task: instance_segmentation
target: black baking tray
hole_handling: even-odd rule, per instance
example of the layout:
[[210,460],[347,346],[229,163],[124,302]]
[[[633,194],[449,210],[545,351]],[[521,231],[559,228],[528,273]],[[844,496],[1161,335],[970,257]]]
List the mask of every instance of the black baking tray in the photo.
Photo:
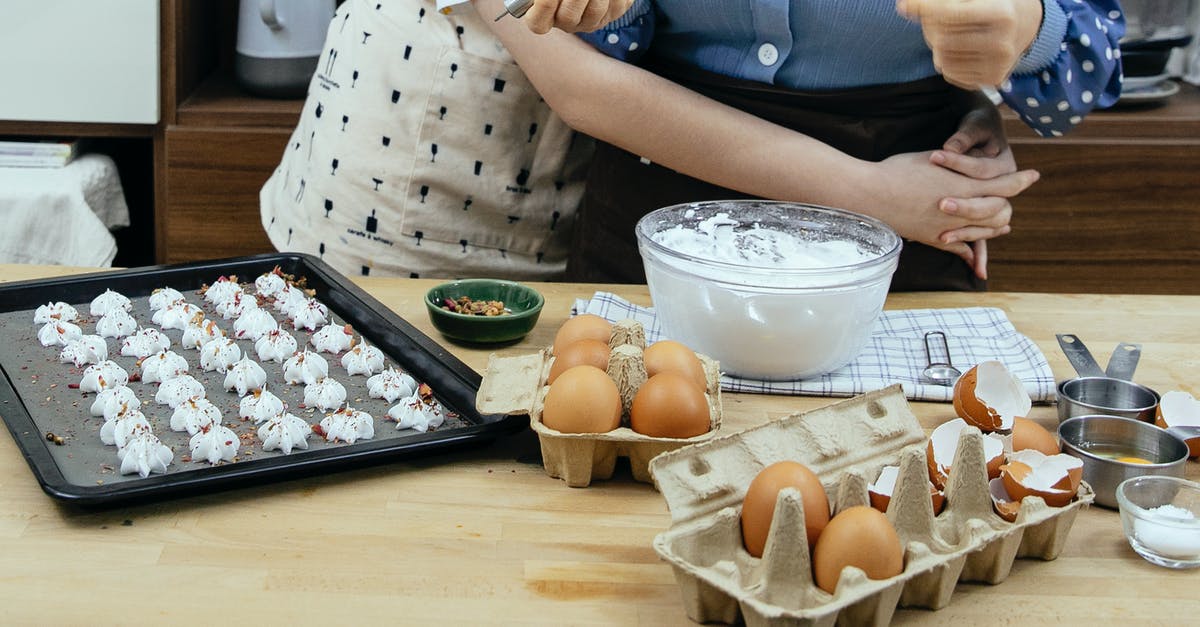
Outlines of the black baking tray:
[[[52,497],[80,505],[99,506],[207,492],[317,474],[372,463],[414,457],[488,442],[523,427],[520,417],[480,414],[474,407],[481,376],[419,330],[315,256],[296,253],[269,254],[0,284],[0,313],[30,310],[53,300],[73,303],[86,316],[86,303],[108,288],[131,297],[145,296],[158,287],[172,287],[186,294],[229,274],[247,283],[278,266],[285,273],[305,278],[319,300],[417,380],[429,384],[439,402],[457,415],[456,424],[425,433],[369,440],[209,466],[199,464],[144,478],[126,476],[120,482],[84,485],[67,478],[51,450],[52,444],[35,420],[36,400],[23,398],[11,378],[19,375],[0,366],[0,413],[43,490]],[[103,446],[96,437],[94,442],[80,444]],[[174,465],[178,465],[181,452],[177,450]],[[78,410],[89,418],[85,405]],[[24,324],[34,327],[31,316]]]

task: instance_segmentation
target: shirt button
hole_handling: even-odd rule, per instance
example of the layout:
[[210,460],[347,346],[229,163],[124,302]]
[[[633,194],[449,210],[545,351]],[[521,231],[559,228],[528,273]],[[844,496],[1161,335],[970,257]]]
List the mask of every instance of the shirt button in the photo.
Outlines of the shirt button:
[[758,50],[758,59],[761,64],[765,66],[771,66],[777,62],[779,55],[778,49],[772,43],[763,43]]

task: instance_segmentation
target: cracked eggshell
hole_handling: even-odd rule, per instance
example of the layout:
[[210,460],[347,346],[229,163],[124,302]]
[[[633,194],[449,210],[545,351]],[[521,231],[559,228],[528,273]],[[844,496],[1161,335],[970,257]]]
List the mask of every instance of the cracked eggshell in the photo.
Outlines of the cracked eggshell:
[[995,513],[1007,522],[1015,522],[1020,510],[1020,501],[1014,501],[1009,495],[1006,490],[1002,479],[998,477],[990,480],[988,486]]
[[1001,362],[992,360],[983,362],[970,368],[956,381],[953,393],[953,405],[957,415],[986,433],[991,431],[1012,429],[1014,417],[1027,417],[1032,407],[1032,402],[1022,383]]
[[[950,420],[935,428],[931,434],[926,447],[926,458],[931,482],[939,489],[945,489],[951,466],[962,429],[968,426],[974,426],[960,418]],[[1000,438],[988,433],[983,433],[984,452],[989,479],[998,477],[1004,460],[1004,444]]]
[[[870,506],[883,513],[887,512],[899,473],[899,466],[884,466],[874,483],[868,484],[868,493]],[[930,481],[930,490],[933,512],[935,516],[941,512],[945,504],[945,495]]]
[[[1165,428],[1177,426],[1200,426],[1200,399],[1194,398],[1191,394],[1181,391],[1172,391],[1163,394],[1156,410],[1155,424],[1160,427]],[[1200,456],[1200,437],[1185,440],[1189,450],[1189,457],[1194,458]]]
[[1006,493],[1014,500],[1018,502],[1029,496],[1040,496],[1050,507],[1061,507],[1069,503],[1075,495],[1082,477],[1082,460],[1070,455],[1060,454],[1048,456],[1034,450],[1016,451],[1009,456],[1009,462],[1002,466],[1000,476]]

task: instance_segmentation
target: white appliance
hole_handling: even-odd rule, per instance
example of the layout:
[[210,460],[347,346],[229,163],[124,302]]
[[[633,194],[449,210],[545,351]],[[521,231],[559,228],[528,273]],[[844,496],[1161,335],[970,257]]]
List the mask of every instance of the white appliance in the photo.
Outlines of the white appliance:
[[323,49],[326,33],[336,8],[336,0],[240,0],[239,8],[235,65],[235,74],[240,86],[258,96],[289,98],[302,97],[316,68]]

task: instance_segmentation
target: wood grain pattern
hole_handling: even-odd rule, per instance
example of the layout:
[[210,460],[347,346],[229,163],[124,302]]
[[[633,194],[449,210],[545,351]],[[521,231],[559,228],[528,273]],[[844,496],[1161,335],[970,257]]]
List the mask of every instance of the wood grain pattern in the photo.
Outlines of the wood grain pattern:
[[[233,623],[528,625],[689,625],[669,567],[649,548],[654,536],[670,524],[663,499],[651,486],[632,482],[627,469],[588,488],[573,489],[547,476],[537,462],[538,443],[529,430],[485,448],[149,505],[90,512],[59,505],[41,493],[12,439],[0,435],[0,565],[6,575],[0,593],[7,624],[102,624],[150,620],[180,624],[211,624],[215,602]],[[949,606],[941,611],[898,610],[895,624],[1177,624],[1180,617],[1200,615],[1194,573],[1167,571],[1140,560],[1124,542],[1117,513],[1094,507],[1079,514],[1060,559],[1050,562],[1018,560],[1008,580],[998,585],[958,585]],[[888,308],[996,306],[1042,348],[1058,378],[1071,376],[1070,366],[1055,344],[1055,332],[1075,332],[1096,351],[1126,340],[1144,344],[1137,380],[1161,391],[1181,389],[1200,395],[1200,296],[1061,295],[995,292],[891,295]],[[645,286],[539,284],[547,304],[536,328],[522,342],[496,350],[503,355],[524,354],[549,344],[575,299],[606,288],[645,305],[650,301]],[[740,430],[786,414],[824,406],[833,399],[724,394],[724,429]],[[356,282],[436,340],[420,299],[434,281],[358,278]],[[73,273],[83,269],[0,265],[0,281]],[[911,404],[927,431],[954,414],[949,404]],[[490,351],[442,343],[476,370],[485,366]],[[1031,417],[1048,428],[1056,425],[1054,406],[1036,406]],[[1200,464],[1190,462],[1187,476],[1200,480]]]
[[233,256],[274,251],[259,221],[259,191],[277,164],[291,130],[275,129],[220,129],[173,126],[166,130],[166,167],[167,203],[160,218],[165,239],[161,255],[168,263]]
[[1013,140],[1013,150],[1020,166],[1040,170],[1040,181],[1013,201],[1012,233],[989,242],[991,289],[1052,292],[1200,294],[1200,153],[1200,137],[1167,140],[1073,140],[1053,141]]

